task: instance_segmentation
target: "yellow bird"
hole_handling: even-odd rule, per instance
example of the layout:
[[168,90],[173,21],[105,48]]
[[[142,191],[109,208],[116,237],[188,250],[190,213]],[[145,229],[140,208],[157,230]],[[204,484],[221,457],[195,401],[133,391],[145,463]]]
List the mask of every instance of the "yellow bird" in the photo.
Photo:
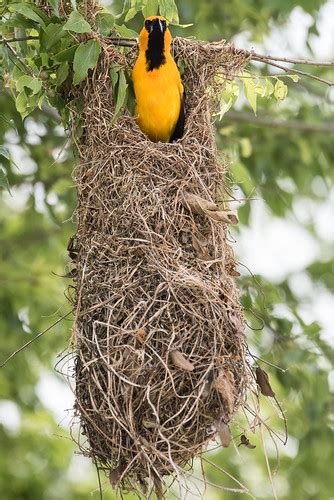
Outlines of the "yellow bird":
[[139,54],[132,72],[132,76],[136,101],[136,110],[137,122],[142,131],[153,141],[171,142],[182,137],[185,119],[184,106],[184,90],[178,68],[170,52],[172,38],[165,19],[160,16],[152,16],[145,19],[144,26],[139,35]]

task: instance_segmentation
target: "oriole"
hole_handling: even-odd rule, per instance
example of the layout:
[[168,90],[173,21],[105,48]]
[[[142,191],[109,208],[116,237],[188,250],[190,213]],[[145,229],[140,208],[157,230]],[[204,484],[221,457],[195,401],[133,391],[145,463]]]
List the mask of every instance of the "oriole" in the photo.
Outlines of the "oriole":
[[153,141],[171,142],[181,137],[183,133],[185,117],[184,110],[184,90],[178,68],[170,52],[172,38],[165,19],[160,16],[152,16],[145,19],[144,26],[139,35],[139,54],[132,72],[132,76],[136,101],[136,110],[137,122],[142,131]]

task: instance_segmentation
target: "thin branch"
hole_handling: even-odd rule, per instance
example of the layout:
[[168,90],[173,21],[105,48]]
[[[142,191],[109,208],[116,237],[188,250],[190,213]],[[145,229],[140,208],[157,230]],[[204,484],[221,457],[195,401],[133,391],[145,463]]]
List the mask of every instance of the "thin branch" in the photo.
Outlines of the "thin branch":
[[93,458],[93,459],[96,470],[98,481],[99,492],[100,500],[103,500],[103,493],[101,481],[100,473],[98,465],[95,454]]
[[294,59],[282,57],[277,57],[268,55],[264,55],[258,54],[254,52],[253,55],[254,56],[262,60],[266,59],[272,61],[284,62],[289,63],[296,65],[307,65],[321,67],[334,67],[334,62],[329,62],[315,61],[303,59]]
[[[281,65],[274,61],[289,63],[295,65],[304,65],[320,67],[334,67],[334,62],[326,62],[297,59],[293,59],[281,57],[263,55],[253,52],[254,51],[243,50],[246,56],[250,57],[251,60],[263,63],[281,69],[286,73],[291,72],[291,69]],[[137,39],[123,37],[111,36],[105,38],[111,43],[118,46],[128,47],[132,47],[138,44]],[[307,72],[295,69],[294,68],[294,73],[320,82],[332,87],[334,82],[322,78]],[[6,39],[0,39],[0,44],[3,43],[9,47],[9,43],[26,40],[37,39],[37,36],[28,36],[26,37],[22,37]]]
[[111,42],[114,45],[126,47],[132,47],[138,44],[137,39],[133,38],[118,37],[110,36],[111,37],[107,37],[107,40]]
[[[270,61],[274,61],[288,63],[295,65],[304,65],[320,67],[334,67],[334,61],[315,61],[307,59],[298,59],[276,56],[258,54],[256,52],[244,50],[250,55],[252,59],[261,61],[262,62],[267,61],[270,65]],[[122,46],[131,47],[137,44],[138,42],[136,38],[121,37],[115,36],[106,37],[114,44]],[[0,38],[0,44],[13,43],[22,41],[35,40],[39,39],[39,36],[30,35],[28,36],[20,37],[4,38]]]
[[73,312],[69,310],[69,312],[61,317],[57,320],[51,325],[41,332],[35,336],[30,340],[23,345],[18,349],[11,354],[5,361],[0,364],[0,368],[2,368],[14,357],[19,353],[24,350],[28,347],[35,341],[46,333],[68,316]]
[[265,116],[256,116],[251,113],[234,111],[230,110],[226,116],[227,116],[229,120],[237,122],[243,122],[252,123],[256,125],[263,126],[268,126],[274,128],[283,128],[301,131],[303,132],[330,133],[334,132],[334,123],[333,121],[325,123],[317,123],[297,121],[288,121],[280,120],[273,118]]
[[110,36],[106,38],[108,38],[113,42],[130,42],[132,45],[136,45],[138,42],[139,41],[135,38],[124,37],[118,36]]
[[269,478],[271,484],[273,496],[275,500],[278,500],[277,494],[274,482],[268,456],[265,444],[264,438],[262,425],[260,423],[260,428],[261,436],[262,446],[264,453],[265,460],[266,466],[268,472]]
[[39,36],[24,36],[26,37],[21,37],[5,38],[0,38],[0,44],[4,44],[18,42],[31,40],[35,40],[39,39]]
[[[5,41],[5,45],[17,62],[19,62],[24,69],[29,75],[34,76],[33,73],[33,72],[30,67],[26,65],[24,61],[22,60],[14,49],[10,44]],[[14,64],[18,67],[18,65],[13,61]],[[20,68],[22,72],[22,68]]]
[[[255,56],[254,53],[251,58],[252,60],[264,63],[280,69],[287,73],[291,73],[291,69],[273,62],[270,60],[265,57],[267,56]],[[298,75],[304,76],[308,78],[316,80],[322,83],[324,83],[330,87],[334,85],[334,82],[324,79],[310,73],[303,71],[295,69],[293,69],[293,72]]]
[[[252,60],[276,67],[282,70],[286,73],[290,73],[292,69],[281,65],[272,61],[280,61],[287,62],[295,64],[301,64],[315,66],[319,66],[334,67],[334,62],[320,62],[305,60],[297,60],[282,58],[267,56],[255,53],[251,51],[244,50],[244,53]],[[137,44],[137,40],[133,38],[112,37],[108,37],[108,40],[115,45],[122,46],[131,47]],[[310,73],[300,70],[294,69],[293,72],[302,76],[319,81],[329,86],[333,86],[334,82],[324,79]]]

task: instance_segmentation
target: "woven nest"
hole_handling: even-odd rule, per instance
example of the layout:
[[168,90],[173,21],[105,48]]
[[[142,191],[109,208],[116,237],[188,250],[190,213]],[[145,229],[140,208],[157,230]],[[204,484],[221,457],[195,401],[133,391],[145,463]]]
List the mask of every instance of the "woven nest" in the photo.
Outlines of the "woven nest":
[[[236,75],[245,63],[245,55],[226,43],[201,44],[177,38],[174,44],[175,55],[185,61],[183,78],[186,92],[186,126],[183,138],[175,144],[151,143],[139,129],[134,118],[126,112],[111,126],[114,105],[112,87],[108,72],[111,64],[129,65],[116,48],[105,45],[99,67],[80,89],[84,134],[78,143],[80,162],[74,174],[78,192],[78,205],[76,210],[77,232],[73,242],[72,255],[76,255],[75,288],[76,409],[86,441],[81,450],[101,468],[109,472],[111,482],[121,488],[147,492],[152,484],[161,497],[160,481],[165,475],[179,476],[181,470],[203,451],[218,431],[226,438],[227,425],[244,399],[249,380],[249,372],[245,358],[244,321],[234,280],[235,260],[227,239],[229,222],[235,222],[235,216],[224,207],[224,174],[227,168],[226,160],[217,152],[212,121],[214,99],[223,84],[217,73],[229,78]],[[135,51],[126,58],[132,62]]]

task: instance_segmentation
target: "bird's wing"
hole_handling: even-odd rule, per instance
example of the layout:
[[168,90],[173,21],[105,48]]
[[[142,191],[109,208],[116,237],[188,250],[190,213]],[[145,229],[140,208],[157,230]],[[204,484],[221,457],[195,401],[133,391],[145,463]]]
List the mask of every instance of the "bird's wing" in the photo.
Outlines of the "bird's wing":
[[174,130],[170,139],[170,143],[176,140],[181,138],[183,135],[185,123],[185,95],[184,90],[180,96],[181,100],[181,104],[179,116]]

